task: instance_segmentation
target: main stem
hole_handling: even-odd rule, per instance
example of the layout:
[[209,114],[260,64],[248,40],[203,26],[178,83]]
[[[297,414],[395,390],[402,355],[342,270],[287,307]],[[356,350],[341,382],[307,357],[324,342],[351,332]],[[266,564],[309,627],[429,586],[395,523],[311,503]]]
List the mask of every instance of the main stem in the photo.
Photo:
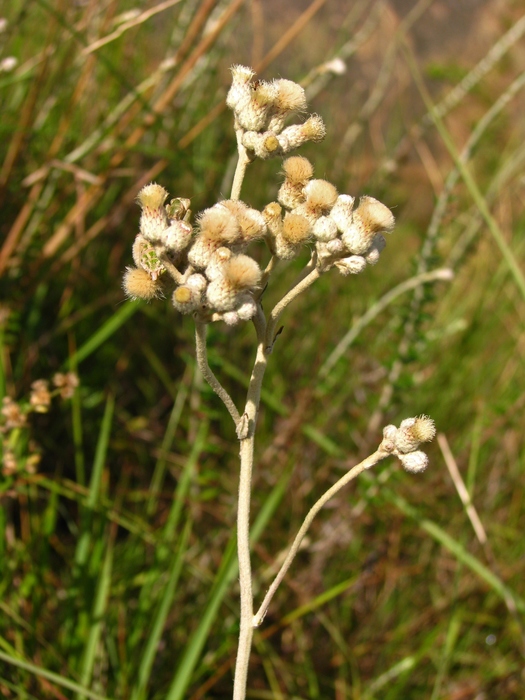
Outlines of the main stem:
[[267,364],[267,356],[265,344],[265,322],[262,310],[260,307],[255,323],[258,339],[257,354],[250,381],[243,419],[247,421],[247,436],[240,440],[240,470],[237,527],[237,540],[240,592],[240,625],[239,642],[235,670],[233,700],[244,700],[246,696],[246,688],[253,633],[253,603],[250,546],[250,508],[252,471],[254,458],[255,431],[260,401],[262,383]]

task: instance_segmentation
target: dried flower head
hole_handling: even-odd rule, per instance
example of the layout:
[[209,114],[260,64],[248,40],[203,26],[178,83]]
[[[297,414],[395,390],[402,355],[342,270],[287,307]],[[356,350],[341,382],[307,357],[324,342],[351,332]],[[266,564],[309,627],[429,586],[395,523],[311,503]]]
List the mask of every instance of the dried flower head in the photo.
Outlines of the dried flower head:
[[224,265],[223,274],[224,278],[231,287],[236,290],[253,289],[257,287],[261,279],[262,273],[257,262],[250,257],[245,255],[238,255],[233,257]]
[[286,179],[294,183],[299,183],[304,186],[313,175],[314,170],[312,165],[307,158],[300,156],[293,156],[286,159],[283,163],[283,170]]
[[65,373],[56,373],[53,377],[53,382],[55,386],[59,391],[61,398],[66,399],[72,398],[76,389],[79,385],[79,380],[77,375],[73,372],[69,372]]
[[51,395],[49,391],[48,381],[41,379],[34,381],[31,385],[30,404],[35,411],[39,413],[46,413],[48,410],[51,403]]
[[4,428],[10,430],[24,427],[26,425],[27,419],[19,404],[6,395],[2,400],[2,405],[1,414],[4,418]]
[[212,207],[203,211],[198,218],[198,222],[201,233],[206,235],[209,240],[214,240],[219,243],[232,243],[238,238],[239,232],[239,225],[235,216],[229,209],[220,203]]
[[326,180],[316,179],[311,181],[304,187],[305,203],[307,208],[317,217],[330,212],[338,197],[337,188]]
[[284,217],[282,231],[282,235],[285,240],[292,245],[301,245],[311,236],[311,226],[309,221],[303,215],[287,212]]
[[142,268],[127,267],[123,279],[123,288],[129,299],[134,300],[143,299],[141,300],[149,301],[162,296],[162,286],[159,280]]
[[397,451],[404,454],[415,451],[422,442],[430,442],[435,436],[436,431],[434,421],[427,416],[423,415],[418,417],[405,419],[401,423],[396,435],[395,444]]
[[137,195],[137,200],[142,209],[148,208],[151,209],[158,209],[163,206],[168,196],[168,193],[162,186],[155,183],[150,183],[142,188]]

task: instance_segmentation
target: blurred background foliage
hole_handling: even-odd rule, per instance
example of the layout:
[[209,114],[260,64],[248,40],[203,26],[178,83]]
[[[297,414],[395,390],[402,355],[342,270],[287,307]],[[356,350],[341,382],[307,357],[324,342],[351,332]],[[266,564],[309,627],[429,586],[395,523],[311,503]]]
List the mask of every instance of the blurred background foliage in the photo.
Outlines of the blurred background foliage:
[[[263,78],[287,77],[305,85],[311,110],[323,115],[328,129],[325,143],[300,150],[342,193],[375,195],[394,210],[398,223],[378,266],[351,280],[330,272],[288,309],[267,376],[258,436],[258,464],[254,478],[254,555],[256,599],[261,599],[278,559],[316,498],[345,471],[376,447],[383,425],[423,412],[434,417],[441,438],[430,447],[431,468],[416,479],[388,463],[341,494],[322,513],[255,638],[249,698],[444,698],[455,700],[525,697],[524,358],[525,6],[518,0],[296,0],[173,0],[133,3],[128,0],[13,0],[1,8],[0,55],[0,390],[26,410],[32,382],[69,370],[78,372],[80,386],[71,400],[55,399],[48,413],[29,413],[26,426],[3,431],[0,609],[0,688],[5,698],[230,698],[238,609],[233,541],[237,483],[237,448],[229,416],[195,371],[192,320],[177,315],[167,302],[127,303],[120,286],[139,221],[135,197],[141,186],[156,179],[175,196],[190,197],[194,213],[228,195],[235,161],[233,122],[224,105],[232,63],[252,65]],[[254,353],[253,328],[209,328],[210,362],[240,406]],[[252,164],[241,196],[259,208],[277,196],[279,161]],[[278,269],[266,296],[268,306],[280,298],[306,259]],[[400,284],[435,269],[453,269],[454,280],[418,284],[383,298]],[[466,483],[479,523],[460,498],[454,464]]]

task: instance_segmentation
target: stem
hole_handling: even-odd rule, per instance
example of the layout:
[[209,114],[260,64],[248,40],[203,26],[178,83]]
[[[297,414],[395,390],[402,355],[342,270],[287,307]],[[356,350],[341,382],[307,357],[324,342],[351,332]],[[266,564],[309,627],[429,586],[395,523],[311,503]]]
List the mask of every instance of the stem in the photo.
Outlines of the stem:
[[196,333],[196,357],[199,368],[205,379],[213,390],[219,397],[222,401],[230,414],[237,428],[239,424],[241,417],[232,399],[228,393],[220,383],[209,366],[207,357],[206,342],[206,335],[207,325],[196,319],[195,321]]
[[320,271],[315,267],[307,276],[301,279],[283,298],[274,308],[271,312],[268,321],[266,336],[267,353],[272,351],[275,338],[275,330],[280,316],[287,306],[302,292],[314,283],[320,276]]
[[244,700],[246,696],[247,677],[253,634],[253,603],[249,532],[250,532],[250,507],[252,470],[254,458],[255,430],[260,401],[262,383],[267,364],[264,316],[259,306],[257,317],[254,321],[257,330],[258,342],[256,358],[250,381],[243,420],[246,424],[247,433],[245,438],[240,437],[240,470],[237,527],[237,538],[240,591],[240,625],[239,642],[235,670],[233,700]]
[[240,193],[245,174],[246,168],[250,160],[248,153],[242,142],[243,129],[236,129],[237,144],[238,152],[238,159],[233,181],[232,185],[231,196],[231,200],[238,200],[240,197]]
[[165,249],[162,247],[157,247],[156,250],[158,256],[164,267],[177,285],[181,285],[184,281],[184,277],[183,275],[170,260],[167,254]]
[[289,568],[299,549],[301,542],[309,528],[313,520],[317,514],[330,498],[334,495],[343,487],[365,470],[370,468],[390,454],[379,449],[378,450],[354,467],[342,477],[329,489],[321,496],[308,513],[290,548],[286,558],[265,597],[257,613],[254,617],[252,623],[254,627],[258,627],[261,623],[267,611],[269,605],[275,593]]

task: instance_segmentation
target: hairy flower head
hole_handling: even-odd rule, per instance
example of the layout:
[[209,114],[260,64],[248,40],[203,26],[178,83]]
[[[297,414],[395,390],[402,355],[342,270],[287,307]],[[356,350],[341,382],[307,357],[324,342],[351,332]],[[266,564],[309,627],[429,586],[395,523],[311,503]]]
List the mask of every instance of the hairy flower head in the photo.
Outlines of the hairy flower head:
[[154,279],[147,271],[142,268],[138,268],[128,267],[124,275],[123,282],[123,288],[127,296],[132,300],[140,299],[149,301],[162,295],[162,287],[158,279]]
[[307,158],[300,156],[293,156],[286,159],[283,163],[283,171],[285,175],[285,178],[294,183],[300,183],[304,185],[313,175],[314,170],[312,165]]
[[157,209],[162,207],[168,196],[168,193],[162,186],[155,183],[150,183],[142,188],[137,195],[137,200],[141,208]]
[[254,259],[245,255],[238,255],[230,258],[224,265],[223,272],[223,276],[226,282],[235,290],[252,289],[258,286],[261,279],[262,273],[260,267]]

